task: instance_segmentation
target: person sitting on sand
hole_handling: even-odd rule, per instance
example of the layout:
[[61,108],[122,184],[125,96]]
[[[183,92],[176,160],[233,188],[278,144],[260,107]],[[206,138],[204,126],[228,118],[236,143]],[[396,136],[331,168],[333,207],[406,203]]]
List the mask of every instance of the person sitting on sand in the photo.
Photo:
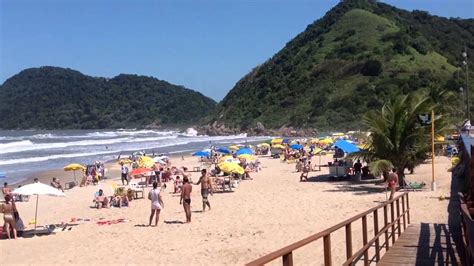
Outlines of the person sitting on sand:
[[110,205],[116,207],[120,208],[123,206],[129,206],[129,202],[128,198],[126,194],[117,193],[112,197]]
[[185,176],[184,175],[183,181],[183,185],[181,193],[180,204],[183,204],[183,206],[186,216],[186,223],[190,223],[191,221],[191,210],[190,205],[191,207],[191,198],[192,186],[189,182],[189,179]]
[[108,199],[103,192],[103,191],[101,188],[98,192],[98,193],[94,200],[96,208],[99,209],[104,208],[108,208],[109,204],[109,200]]
[[183,181],[181,181],[180,176],[176,176],[174,183],[174,193],[180,193],[182,189],[183,183]]
[[55,177],[54,176],[51,182],[51,186],[57,189],[62,191],[63,193],[64,191],[64,190],[58,179]]
[[0,206],[0,210],[4,215],[4,222],[7,235],[8,239],[12,238],[10,232],[13,231],[13,238],[16,239],[17,237],[16,223],[15,220],[14,213],[17,212],[16,206],[11,196],[9,194],[4,197],[5,201],[6,202],[1,205]]

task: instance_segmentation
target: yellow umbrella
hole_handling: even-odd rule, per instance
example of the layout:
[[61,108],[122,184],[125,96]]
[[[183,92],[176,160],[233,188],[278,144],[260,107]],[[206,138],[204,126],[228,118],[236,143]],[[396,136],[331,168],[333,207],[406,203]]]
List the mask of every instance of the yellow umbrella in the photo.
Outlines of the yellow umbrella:
[[277,145],[273,145],[272,148],[279,149],[283,149],[286,147],[280,144],[275,144]]
[[139,167],[142,168],[153,168],[155,164],[153,158],[146,156],[140,156],[138,160]]
[[336,132],[338,133],[333,133],[332,136],[344,136],[345,134],[341,132]]
[[129,159],[123,159],[121,160],[117,163],[122,164],[122,163],[125,164],[129,164],[133,163],[133,161]]
[[233,159],[233,156],[229,155],[225,156],[222,156],[219,160],[219,162],[223,162],[229,159]]
[[228,147],[230,148],[228,149],[232,150],[236,150],[241,149],[239,147],[235,145],[232,145]]
[[270,147],[270,144],[266,143],[261,143],[256,146],[263,147]]
[[219,167],[223,172],[230,173],[244,174],[245,172],[245,171],[242,167],[235,163],[231,163],[223,162],[225,163],[221,163],[218,165]]
[[242,154],[237,157],[240,159],[244,159],[248,161],[255,160],[255,157],[249,154]]
[[82,165],[75,163],[76,164],[71,164],[67,165],[63,168],[65,172],[66,171],[73,171],[74,175],[74,180],[75,184],[77,182],[76,179],[75,171],[80,170],[85,171],[86,168]]
[[281,144],[283,141],[283,139],[279,138],[275,138],[271,140],[271,144]]
[[334,141],[330,138],[325,138],[327,139],[320,140],[320,142],[318,143],[324,144],[326,145],[334,143],[332,142]]

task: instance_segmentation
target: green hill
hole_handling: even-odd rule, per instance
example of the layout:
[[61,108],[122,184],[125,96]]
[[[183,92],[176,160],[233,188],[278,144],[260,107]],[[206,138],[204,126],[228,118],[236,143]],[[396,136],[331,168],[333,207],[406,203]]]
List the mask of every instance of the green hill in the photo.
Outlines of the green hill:
[[0,88],[0,129],[74,129],[143,127],[147,125],[172,125],[194,123],[200,119],[211,114],[214,110],[216,102],[200,93],[150,77],[122,74],[111,79],[91,77],[74,70],[55,67],[39,67],[25,70],[7,80]]
[[[286,126],[304,128],[315,127],[322,130],[335,129],[358,129],[361,115],[370,109],[379,108],[383,102],[398,94],[405,94],[417,90],[449,90],[457,94],[466,74],[459,67],[464,42],[470,49],[474,48],[474,19],[449,19],[430,15],[426,12],[418,11],[408,12],[380,2],[365,0],[347,0],[341,2],[327,13],[324,17],[310,25],[292,40],[280,51],[263,64],[256,67],[239,81],[218,106],[216,115],[207,122],[228,127],[248,129],[255,127],[258,121],[266,127],[275,128]],[[460,116],[464,111],[460,96],[450,102],[452,114]]]

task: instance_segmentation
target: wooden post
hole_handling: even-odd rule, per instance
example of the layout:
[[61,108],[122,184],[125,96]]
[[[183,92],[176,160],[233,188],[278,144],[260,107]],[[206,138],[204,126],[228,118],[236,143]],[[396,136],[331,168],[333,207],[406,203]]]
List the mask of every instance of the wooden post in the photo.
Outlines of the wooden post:
[[432,191],[436,191],[435,174],[435,121],[434,110],[432,110],[431,115],[432,141],[432,180],[431,189]]
[[331,238],[329,233],[328,235],[327,235],[323,237],[324,247],[324,265],[326,266],[330,266],[332,265],[331,250]]
[[[368,240],[367,231],[367,218],[365,214],[363,217],[362,215],[362,221],[363,239],[363,245],[367,244]],[[367,266],[369,265],[368,249],[367,248],[364,252],[364,265]]]
[[282,258],[283,262],[283,266],[293,266],[293,261],[292,252],[291,252],[287,254],[285,254]]
[[[384,205],[383,210],[384,208],[384,228],[386,228],[388,224],[388,216],[387,205]],[[386,251],[390,250],[389,249],[389,235],[388,230],[389,229],[385,230],[385,241]]]
[[[375,210],[373,214],[374,216],[374,236],[375,236],[379,233],[378,218],[378,210]],[[377,263],[380,259],[380,250],[379,239],[378,237],[375,241],[375,247],[376,257],[376,261]]]
[[398,219],[400,217],[400,212],[399,199],[397,199],[396,202],[396,209],[397,217],[398,221],[397,219],[397,225],[398,237],[400,237],[401,233],[401,221],[402,220]]
[[402,199],[402,204],[403,220],[403,228],[405,232],[406,229],[406,224],[405,209],[406,211],[405,204],[405,198],[404,196],[400,199]]
[[352,236],[351,227],[351,223],[350,223],[345,226],[346,242],[346,258],[349,259],[352,255]]
[[395,242],[395,228],[394,219],[395,221],[394,215],[395,217],[394,210],[394,203],[393,200],[390,204],[391,214],[392,233],[391,231],[392,244],[396,243]]
[[406,196],[407,200],[407,223],[410,224],[410,212],[409,199],[409,195],[407,192]]

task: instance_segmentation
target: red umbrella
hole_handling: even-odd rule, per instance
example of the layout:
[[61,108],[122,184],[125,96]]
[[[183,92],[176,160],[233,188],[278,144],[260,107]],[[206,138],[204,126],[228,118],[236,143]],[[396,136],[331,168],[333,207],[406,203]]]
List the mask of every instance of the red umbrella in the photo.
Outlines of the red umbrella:
[[134,169],[130,174],[130,176],[134,176],[141,175],[149,174],[152,170],[153,169],[147,168],[136,168],[138,169]]

